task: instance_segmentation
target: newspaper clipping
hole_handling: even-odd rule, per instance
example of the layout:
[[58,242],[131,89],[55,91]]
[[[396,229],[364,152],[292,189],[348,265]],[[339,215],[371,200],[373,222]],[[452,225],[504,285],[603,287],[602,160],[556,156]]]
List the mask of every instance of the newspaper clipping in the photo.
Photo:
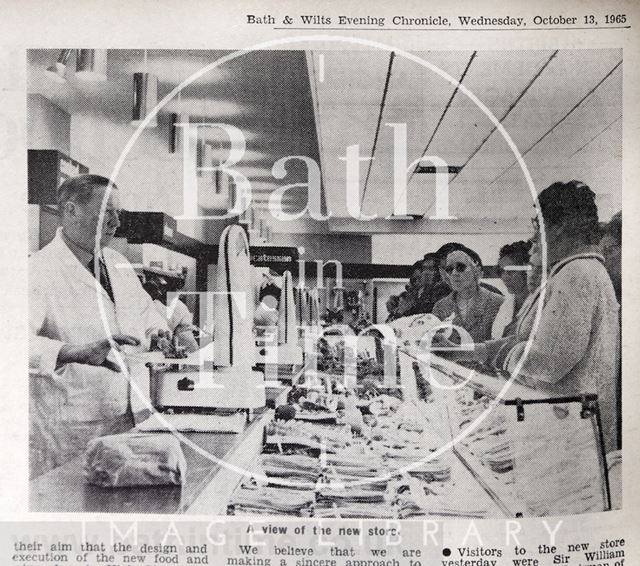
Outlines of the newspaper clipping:
[[125,2],[5,2],[0,63],[0,159],[6,179],[2,237],[5,331],[2,336],[3,411],[0,564],[11,566],[105,565],[338,566],[618,566],[639,564],[636,465],[640,390],[633,373],[640,360],[634,316],[638,262],[635,186],[638,182],[640,10],[636,2],[283,2],[153,1]]

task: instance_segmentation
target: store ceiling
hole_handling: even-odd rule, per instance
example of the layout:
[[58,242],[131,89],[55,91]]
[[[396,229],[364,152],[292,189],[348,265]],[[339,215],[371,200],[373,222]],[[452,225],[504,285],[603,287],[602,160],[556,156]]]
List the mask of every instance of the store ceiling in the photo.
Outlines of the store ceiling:
[[[402,56],[379,52],[313,52],[313,83],[317,99],[324,182],[330,209],[339,217],[347,216],[345,195],[346,167],[336,156],[344,155],[346,145],[359,144],[362,157],[375,157],[371,163],[363,161],[360,171],[362,213],[386,217],[393,211],[393,129],[386,124],[399,123],[407,125],[407,163],[423,155],[442,157],[448,165],[464,167],[458,175],[449,175],[450,214],[464,220],[464,230],[483,230],[497,221],[510,226],[527,224],[533,213],[531,193],[514,154],[500,132],[472,100],[436,72]],[[608,218],[621,207],[621,174],[622,52],[618,50],[543,51],[532,50],[503,52],[428,52],[417,55],[456,79],[482,102],[502,124],[522,155],[538,191],[558,180],[580,179],[592,186],[598,197],[602,218]],[[330,222],[333,231],[404,232],[438,230],[438,221],[409,220],[404,223],[396,221]],[[413,174],[408,184],[408,212],[427,217],[435,213],[435,175]],[[455,230],[456,222],[442,229]],[[323,57],[321,81],[319,58]]]
[[[524,225],[532,215],[532,200],[525,178],[510,147],[485,114],[463,93],[433,71],[401,56],[382,51],[268,51],[248,53],[208,73],[182,91],[180,108],[191,113],[191,121],[222,121],[239,127],[247,136],[247,149],[251,151],[244,164],[259,193],[255,206],[265,208],[267,194],[276,187],[306,180],[306,168],[299,163],[291,167],[285,180],[272,179],[269,171],[275,160],[288,155],[307,155],[321,164],[325,202],[333,217],[328,226],[333,232],[421,232],[439,228],[427,220],[348,222],[345,196],[347,183],[344,158],[347,146],[359,144],[361,156],[376,159],[360,163],[360,197],[363,213],[387,217],[393,209],[393,130],[386,123],[407,124],[407,161],[426,155],[438,156],[451,165],[464,167],[458,175],[450,174],[450,213],[465,221],[465,230],[481,229],[488,220]],[[557,180],[581,179],[596,191],[604,220],[621,207],[621,173],[622,54],[620,50],[530,51],[496,52],[426,52],[417,55],[461,82],[498,118],[521,153],[538,190]],[[144,69],[143,50],[109,50],[107,83],[82,83],[70,76],[64,86],[51,82],[42,71],[56,59],[57,51],[29,51],[29,91],[41,93],[70,114],[96,113],[122,125],[129,122],[132,102],[132,73]],[[227,53],[219,51],[148,51],[148,70],[158,75],[160,98],[196,71]],[[413,174],[408,185],[408,212],[427,217],[434,212],[434,175]],[[167,114],[179,108],[175,98],[161,113],[160,127],[152,135],[168,137]],[[307,200],[304,190],[288,197],[290,211],[301,208]],[[308,222],[303,230],[315,231]]]

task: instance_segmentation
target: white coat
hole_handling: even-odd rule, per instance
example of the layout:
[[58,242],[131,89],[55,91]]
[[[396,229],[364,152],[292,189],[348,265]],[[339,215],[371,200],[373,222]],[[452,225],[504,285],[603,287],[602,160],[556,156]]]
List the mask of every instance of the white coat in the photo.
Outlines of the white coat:
[[[112,421],[128,413],[129,402],[134,413],[145,405],[135,393],[131,394],[126,372],[118,373],[105,368],[81,364],[67,364],[56,370],[58,352],[64,343],[82,344],[105,339],[110,334],[121,333],[137,337],[141,342],[140,350],[148,349],[151,332],[168,329],[166,322],[158,313],[150,297],[143,289],[132,267],[123,255],[109,248],[103,249],[103,255],[112,286],[115,304],[87,268],[82,265],[63,240],[60,228],[52,242],[31,256],[29,262],[29,312],[30,334],[29,357],[31,384],[32,431],[36,429],[48,436],[47,443],[56,444],[56,451],[69,455],[83,450],[84,438],[100,430],[99,423]],[[148,370],[141,364],[130,366],[129,377],[148,395]],[[78,446],[64,446],[65,442],[73,443],[68,434],[58,434],[56,427],[66,428],[68,433],[68,427],[87,429]],[[56,465],[69,458],[54,458]]]

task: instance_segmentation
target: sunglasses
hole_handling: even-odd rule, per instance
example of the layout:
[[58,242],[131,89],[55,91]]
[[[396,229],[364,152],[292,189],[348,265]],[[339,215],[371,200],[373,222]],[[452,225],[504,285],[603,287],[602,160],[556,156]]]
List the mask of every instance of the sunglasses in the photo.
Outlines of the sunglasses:
[[452,265],[447,265],[444,269],[446,273],[451,274],[452,274],[454,270],[458,272],[459,273],[463,273],[467,270],[469,266],[467,264],[461,263],[457,263]]

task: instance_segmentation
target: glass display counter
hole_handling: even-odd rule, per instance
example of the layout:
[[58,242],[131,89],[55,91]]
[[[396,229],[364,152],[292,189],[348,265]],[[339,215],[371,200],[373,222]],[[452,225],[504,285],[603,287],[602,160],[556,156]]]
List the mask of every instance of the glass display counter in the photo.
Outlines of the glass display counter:
[[508,374],[484,366],[458,364],[433,355],[423,356],[414,349],[404,349],[399,352],[402,381],[407,400],[413,399],[434,429],[450,446],[453,453],[507,517],[524,517],[587,513],[610,509],[610,499],[597,395],[590,394],[568,397],[549,397],[543,392],[509,380]]
[[611,508],[599,421],[597,398],[593,395],[549,398],[542,392],[508,380],[509,375],[481,366],[468,367],[433,355],[427,358],[412,348],[397,348],[397,375],[386,375],[382,368],[389,366],[375,356],[385,348],[369,348],[372,360],[360,359],[345,373],[336,352],[320,354],[319,369],[295,378],[286,403],[276,409],[272,419],[266,423],[262,446],[249,474],[240,480],[226,507],[229,514],[395,519],[427,517],[448,518],[526,517],[601,511]]

